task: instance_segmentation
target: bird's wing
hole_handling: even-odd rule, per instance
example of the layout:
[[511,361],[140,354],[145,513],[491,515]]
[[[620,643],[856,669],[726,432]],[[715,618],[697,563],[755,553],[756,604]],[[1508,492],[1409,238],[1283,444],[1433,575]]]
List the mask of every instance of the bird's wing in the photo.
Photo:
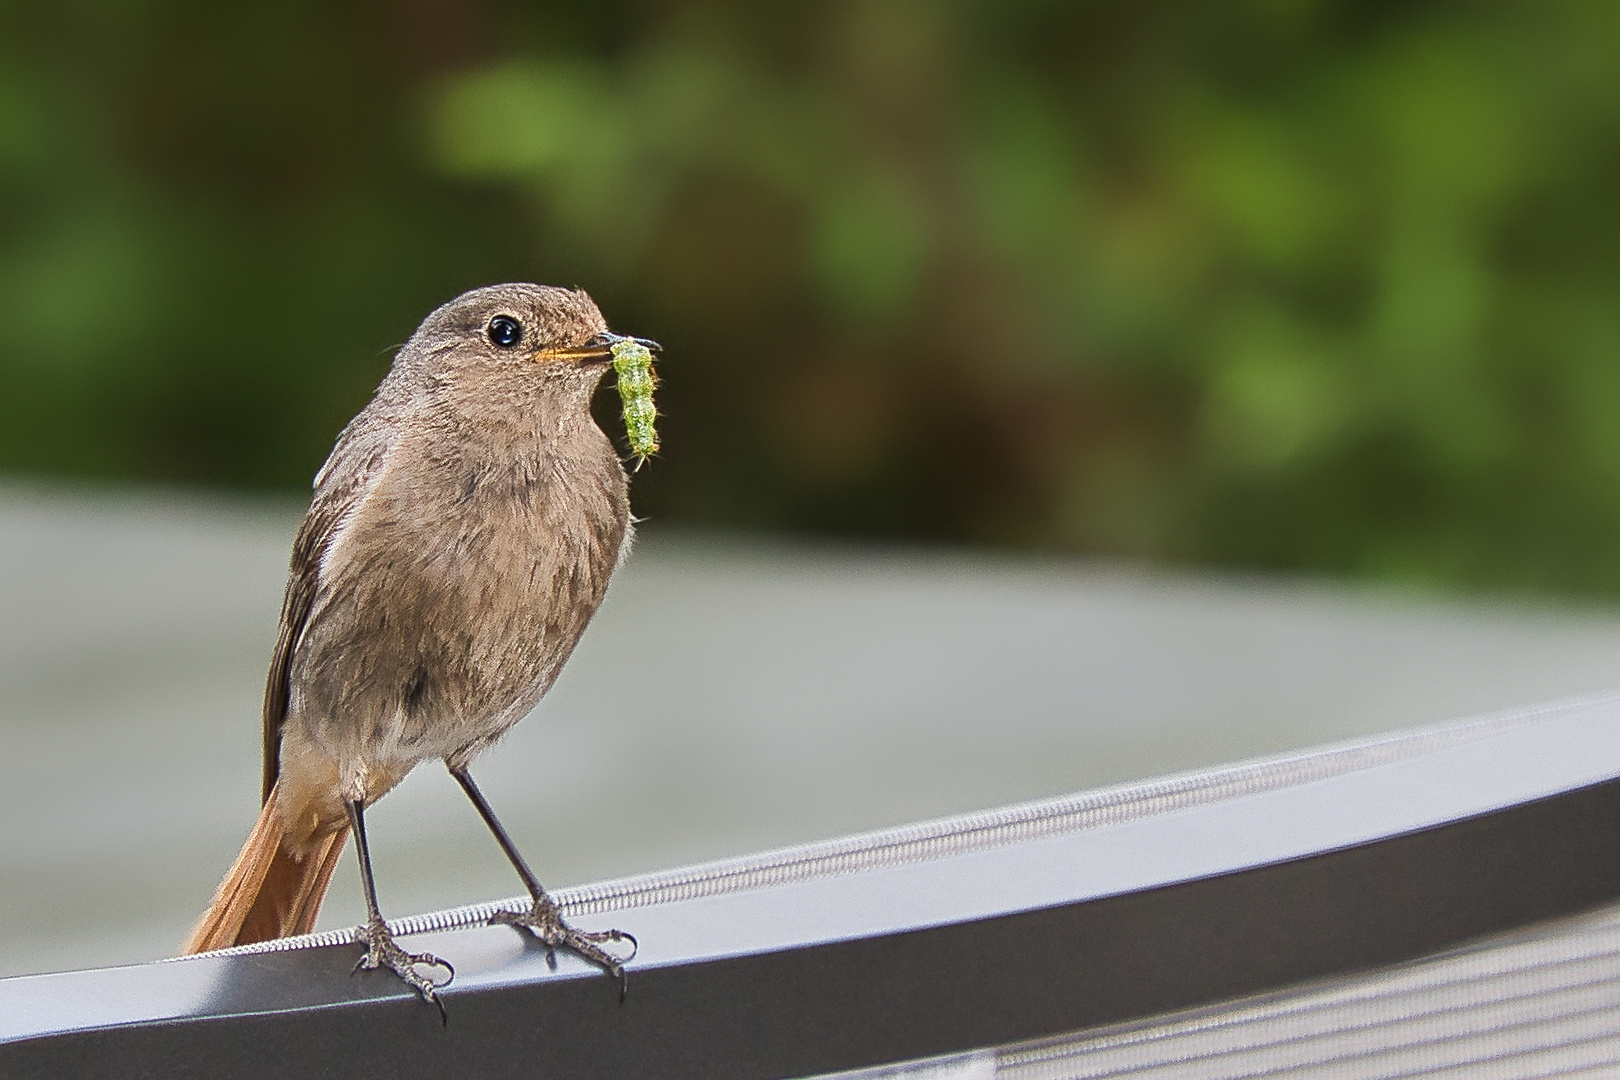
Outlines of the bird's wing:
[[355,508],[375,486],[391,447],[396,443],[396,427],[366,410],[347,426],[316,479],[313,498],[294,541],[277,642],[268,674],[263,711],[263,799],[267,801],[278,776],[281,733],[289,705],[291,663],[320,590],[323,559]]

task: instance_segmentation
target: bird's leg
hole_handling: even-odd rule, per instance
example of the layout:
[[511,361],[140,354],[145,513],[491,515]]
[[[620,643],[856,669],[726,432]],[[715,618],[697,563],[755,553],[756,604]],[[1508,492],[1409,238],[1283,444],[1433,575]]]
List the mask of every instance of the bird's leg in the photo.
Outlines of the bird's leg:
[[[364,806],[359,800],[346,804],[360,863],[363,889],[369,917],[365,925],[355,929],[355,942],[367,948],[353,970],[387,968],[420,994],[423,999],[436,1005],[447,1023],[447,1014],[435,991],[449,984],[455,973],[450,964],[429,953],[414,954],[407,952],[397,945],[379,910],[363,816]],[[436,983],[416,971],[417,965],[443,967],[450,975],[441,983]]]
[[[499,911],[489,920],[528,929],[547,947],[548,962],[555,966],[554,950],[559,947],[568,949],[600,967],[619,981],[621,1002],[624,997],[627,982],[623,965],[634,957],[637,944],[633,936],[618,930],[591,932],[577,930],[564,922],[556,905],[530,869],[464,766],[446,765],[464,790],[527,888],[532,900],[530,911],[520,913]],[[630,954],[622,959],[607,951],[602,945],[609,942],[630,942]]]

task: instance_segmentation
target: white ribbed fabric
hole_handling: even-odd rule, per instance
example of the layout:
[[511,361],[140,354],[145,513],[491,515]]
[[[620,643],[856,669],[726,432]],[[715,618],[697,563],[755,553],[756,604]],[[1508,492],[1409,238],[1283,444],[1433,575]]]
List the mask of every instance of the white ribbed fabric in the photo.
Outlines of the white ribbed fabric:
[[1620,1077],[1620,906],[1362,976],[1168,1016],[1118,1029],[851,1074],[845,1080],[883,1076],[921,1080],[1095,1080],[1118,1077],[1133,1080],[1365,1080],[1412,1077],[1479,1080]]

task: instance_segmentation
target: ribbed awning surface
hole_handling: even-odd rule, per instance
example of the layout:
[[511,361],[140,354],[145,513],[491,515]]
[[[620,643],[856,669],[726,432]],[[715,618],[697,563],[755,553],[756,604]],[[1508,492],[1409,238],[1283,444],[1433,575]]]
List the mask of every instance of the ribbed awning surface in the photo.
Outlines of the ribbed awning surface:
[[1268,1078],[1339,1080],[1409,1077],[1509,1080],[1620,1076],[1620,906],[1527,933],[1516,934],[1430,960],[1401,965],[1376,974],[1190,1012],[1076,1038],[1059,1038],[894,1068],[842,1075],[847,1078],[889,1076],[936,1080],[1092,1080],[1117,1077],[1135,1080],[1228,1080]]

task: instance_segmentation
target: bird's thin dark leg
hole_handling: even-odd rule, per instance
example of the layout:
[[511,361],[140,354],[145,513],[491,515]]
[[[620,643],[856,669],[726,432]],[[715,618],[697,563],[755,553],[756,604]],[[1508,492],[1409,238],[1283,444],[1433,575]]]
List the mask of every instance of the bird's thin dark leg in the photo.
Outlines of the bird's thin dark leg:
[[[525,913],[497,912],[490,920],[532,930],[547,948],[549,961],[555,965],[553,950],[558,947],[567,948],[600,967],[619,980],[621,1001],[627,984],[623,963],[634,956],[636,945],[634,937],[619,930],[592,932],[575,930],[563,921],[556,905],[531,870],[466,769],[447,765],[451,774],[462,787],[525,885],[532,899],[531,910]],[[630,956],[622,960],[602,948],[602,943],[626,941],[632,946]]]
[[[429,953],[414,954],[406,952],[396,944],[379,910],[363,815],[364,805],[356,801],[346,804],[360,864],[363,888],[368,914],[367,924],[355,931],[355,941],[367,948],[353,970],[388,968],[426,1000],[438,1006],[442,1020],[447,1021],[447,1014],[435,991],[453,980],[454,971],[450,964]],[[417,965],[444,967],[450,974],[442,983],[434,983],[415,970]]]

